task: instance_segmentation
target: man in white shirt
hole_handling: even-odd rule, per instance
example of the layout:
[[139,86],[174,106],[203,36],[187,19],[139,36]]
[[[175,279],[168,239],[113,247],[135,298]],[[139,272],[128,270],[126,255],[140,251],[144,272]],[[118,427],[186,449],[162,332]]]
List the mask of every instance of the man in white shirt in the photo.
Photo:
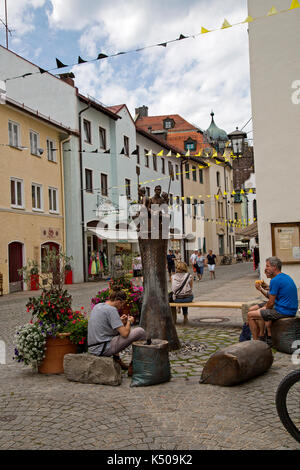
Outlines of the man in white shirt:
[[194,274],[194,280],[198,279],[196,277],[196,263],[198,251],[196,250],[195,249],[190,258],[190,262],[192,266]]

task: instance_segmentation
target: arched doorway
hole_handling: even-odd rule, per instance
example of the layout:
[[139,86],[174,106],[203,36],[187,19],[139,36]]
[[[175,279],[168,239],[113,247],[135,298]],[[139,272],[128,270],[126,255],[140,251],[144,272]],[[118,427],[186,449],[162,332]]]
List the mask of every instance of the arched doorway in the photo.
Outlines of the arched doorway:
[[[51,242],[47,242],[41,245],[41,260],[42,274],[52,274],[53,278],[53,284],[57,284],[59,279],[58,279],[60,275],[60,265],[59,258],[57,258],[57,262],[54,265],[52,264],[47,263],[47,259],[49,252],[54,252],[55,256],[59,254],[60,247],[57,243]],[[48,283],[47,276],[45,276],[45,281],[46,285]],[[44,283],[44,281],[41,282]]]
[[24,290],[23,289],[23,284],[22,275],[21,277],[17,271],[23,267],[23,244],[19,242],[13,242],[8,245],[9,267],[9,291],[10,293]]

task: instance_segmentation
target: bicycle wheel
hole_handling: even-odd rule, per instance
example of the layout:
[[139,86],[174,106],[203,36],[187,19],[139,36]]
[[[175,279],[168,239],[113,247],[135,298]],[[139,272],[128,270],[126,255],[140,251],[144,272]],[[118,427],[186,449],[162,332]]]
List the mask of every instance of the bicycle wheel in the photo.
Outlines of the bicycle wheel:
[[278,387],[276,394],[276,404],[277,412],[282,423],[288,432],[300,443],[300,370],[296,370],[287,375],[281,382]]

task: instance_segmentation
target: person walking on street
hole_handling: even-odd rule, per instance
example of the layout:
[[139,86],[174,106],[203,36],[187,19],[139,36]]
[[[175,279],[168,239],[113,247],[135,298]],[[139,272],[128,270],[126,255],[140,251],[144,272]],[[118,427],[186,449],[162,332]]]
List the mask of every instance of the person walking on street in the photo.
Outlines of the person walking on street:
[[205,263],[206,261],[205,257],[203,255],[201,250],[198,250],[198,252],[196,260],[196,269],[198,280],[201,281],[203,276]]
[[207,263],[210,274],[210,280],[215,279],[215,272],[216,260],[216,256],[217,255],[213,254],[212,250],[209,250],[208,252],[207,259]]
[[172,248],[171,250],[170,248],[169,253],[167,256],[167,267],[169,274],[169,280],[171,283],[171,274],[174,273],[175,273],[175,263],[176,257],[174,254]]
[[[192,276],[188,271],[188,265],[184,262],[178,262],[176,269],[176,273],[172,275],[172,290],[174,299],[174,303],[189,303],[193,301],[193,292],[192,294],[193,282]],[[183,323],[184,325],[188,323],[188,307],[182,307],[182,310],[184,318]]]
[[194,274],[194,280],[198,279],[196,277],[196,262],[198,251],[196,250],[195,249],[190,258],[190,263],[191,263]]

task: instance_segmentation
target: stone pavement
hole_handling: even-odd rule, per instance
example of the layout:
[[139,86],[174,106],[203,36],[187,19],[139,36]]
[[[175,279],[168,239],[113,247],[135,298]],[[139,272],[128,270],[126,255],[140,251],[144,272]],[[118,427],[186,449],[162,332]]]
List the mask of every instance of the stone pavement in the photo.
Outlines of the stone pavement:
[[[177,329],[181,342],[189,346],[177,352],[170,353],[172,380],[168,383],[147,387],[130,388],[130,380],[124,372],[122,386],[115,387],[67,382],[64,375],[48,376],[34,373],[31,368],[15,364],[9,359],[6,365],[0,366],[0,449],[62,449],[140,450],[144,449],[189,450],[245,449],[249,450],[300,449],[300,445],[285,431],[277,416],[274,402],[276,390],[281,379],[294,368],[290,356],[274,351],[274,362],[270,370],[263,375],[246,383],[233,387],[222,387],[198,384],[203,366],[210,355],[218,349],[238,341],[242,322],[240,311],[204,309],[189,309],[190,325],[182,327],[180,315]],[[246,301],[258,295],[253,285],[256,275],[244,266],[244,274],[230,280],[200,282],[194,290],[197,298],[204,300],[219,300]],[[15,323],[25,323],[24,306],[28,293],[0,298],[0,339],[5,338],[11,339],[11,332]],[[83,285],[80,298],[75,296],[76,302],[85,298],[84,291],[90,296],[90,287]],[[72,286],[73,292],[79,292],[80,288]],[[13,349],[9,343],[9,353]]]

